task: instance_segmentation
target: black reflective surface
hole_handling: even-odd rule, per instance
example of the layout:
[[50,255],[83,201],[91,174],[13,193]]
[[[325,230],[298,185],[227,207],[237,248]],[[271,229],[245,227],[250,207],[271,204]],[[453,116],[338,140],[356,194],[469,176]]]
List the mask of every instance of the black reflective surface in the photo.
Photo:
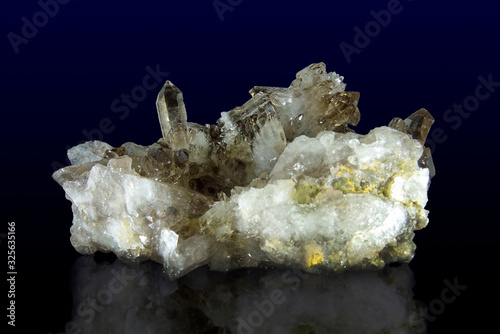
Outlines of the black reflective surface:
[[[245,309],[216,294],[216,285],[227,286],[242,279],[237,272],[224,275],[196,271],[192,278],[205,278],[207,283],[194,285],[185,278],[177,282],[177,289],[145,296],[147,287],[160,287],[159,274],[129,299],[112,296],[120,304],[108,304],[88,323],[89,314],[78,315],[78,305],[88,297],[97,297],[99,282],[108,286],[101,259],[94,271],[81,269],[80,279],[71,280],[74,262],[81,256],[70,245],[71,208],[62,190],[50,177],[55,168],[66,165],[66,149],[88,139],[101,139],[116,147],[129,140],[148,146],[161,136],[155,109],[156,89],[147,90],[147,96],[131,100],[132,92],[140,93],[149,68],[158,68],[185,93],[190,122],[213,123],[221,113],[245,102],[253,85],[288,86],[296,71],[314,62],[325,61],[329,70],[344,75],[348,90],[361,92],[359,106],[362,116],[356,131],[362,133],[424,107],[436,118],[428,140],[437,172],[429,191],[430,225],[415,234],[417,252],[410,265],[415,279],[412,294],[428,308],[424,316],[428,333],[489,333],[498,327],[499,274],[498,255],[498,131],[500,103],[500,22],[498,18],[499,0],[399,1],[403,9],[377,32],[375,15],[384,15],[390,0],[275,0],[212,1],[142,0],[99,1],[5,0],[0,4],[0,30],[4,36],[0,48],[1,143],[1,256],[6,261],[6,222],[16,221],[16,328],[8,328],[5,333],[80,333],[109,315],[107,333],[137,330],[133,323],[122,324],[127,317],[142,324],[139,333],[147,333],[145,317],[151,315],[151,326],[167,319],[173,325],[178,314],[188,324],[201,324],[199,329],[232,328],[240,315],[247,323]],[[304,324],[330,324],[320,311],[322,297],[335,301],[330,285],[314,290],[313,279],[303,280],[294,292],[276,274],[277,286],[286,293],[287,302],[275,306],[274,314],[254,329],[254,333],[274,322],[279,326],[285,313],[295,327]],[[229,295],[252,307],[253,301],[262,302],[271,291],[262,284],[267,273],[250,271],[255,282],[247,290]],[[52,16],[33,31],[22,27],[42,11],[40,3],[52,3]],[[340,45],[362,43],[358,31],[364,31],[370,23],[373,36],[347,58]],[[120,320],[110,318],[136,302],[143,299],[143,306]],[[30,36],[14,51],[8,33],[22,35],[24,28]],[[7,290],[5,269],[2,290],[2,326],[6,324]],[[213,3],[233,3],[221,19]],[[168,302],[186,307],[161,310],[155,306]],[[218,304],[202,308],[201,296]],[[220,310],[224,315],[211,314],[206,310]],[[60,3],[58,12],[53,14],[55,2]],[[156,83],[148,76],[147,88]],[[147,311],[156,309],[160,317]],[[297,327],[306,332],[311,327]],[[71,326],[73,319],[80,327]]]
[[130,266],[118,261],[97,263],[92,256],[84,256],[77,259],[72,269],[72,291],[73,295],[72,318],[65,326],[69,329],[86,333],[209,333],[416,333],[426,333],[425,307],[413,298],[414,275],[408,266],[388,267],[378,272],[349,272],[335,276],[319,276],[296,271],[273,269],[245,269],[224,273],[208,271],[207,267],[202,267],[175,281],[167,281],[161,274],[162,265],[147,261],[137,266]]

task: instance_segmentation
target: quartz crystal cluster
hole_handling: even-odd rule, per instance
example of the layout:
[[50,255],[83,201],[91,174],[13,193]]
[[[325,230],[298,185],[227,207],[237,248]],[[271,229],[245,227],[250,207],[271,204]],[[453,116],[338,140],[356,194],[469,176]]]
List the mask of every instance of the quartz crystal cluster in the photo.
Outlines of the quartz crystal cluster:
[[302,69],[288,88],[257,86],[250,90],[251,99],[241,106],[223,113],[215,125],[202,125],[188,122],[182,92],[168,80],[158,95],[157,109],[163,137],[148,147],[128,142],[117,148],[98,141],[84,143],[70,149],[68,155],[72,165],[56,171],[53,177],[64,189],[72,205],[74,216],[70,241],[79,253],[114,252],[122,261],[135,263],[150,259],[162,263],[168,277],[175,279],[202,265],[221,271],[243,267],[270,266],[295,269],[316,273],[332,273],[352,269],[374,269],[392,262],[409,262],[414,254],[413,232],[426,226],[428,212],[425,208],[430,178],[434,173],[430,150],[423,145],[434,119],[424,108],[404,119],[394,118],[388,126],[377,127],[365,135],[355,133],[350,129],[360,121],[357,92],[346,92],[342,77],[335,73],[328,73],[323,62]]

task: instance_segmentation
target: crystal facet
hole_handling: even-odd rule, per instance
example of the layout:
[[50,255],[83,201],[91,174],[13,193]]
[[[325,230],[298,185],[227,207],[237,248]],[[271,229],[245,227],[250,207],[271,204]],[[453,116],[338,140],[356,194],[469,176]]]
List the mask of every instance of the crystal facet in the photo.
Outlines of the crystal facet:
[[68,151],[72,165],[55,172],[53,177],[64,189],[73,206],[72,244],[80,253],[113,252],[123,261],[136,262],[150,259],[164,264],[166,275],[175,279],[206,263],[214,270],[227,270],[242,267],[277,266],[317,273],[332,273],[352,269],[379,268],[393,261],[409,262],[414,254],[413,232],[426,226],[428,211],[424,209],[433,168],[430,150],[423,145],[434,118],[423,108],[404,120],[396,118],[389,125],[376,128],[364,135],[354,133],[349,127],[359,123],[358,92],[346,92],[342,77],[335,73],[327,73],[323,62],[301,70],[289,88],[257,86],[250,90],[251,99],[242,105],[222,114],[216,125],[201,125],[188,122],[182,92],[168,80],[158,96],[157,107],[163,138],[148,147],[128,142],[117,148],[95,141],[76,146]]
[[[400,118],[396,117],[389,123],[389,127],[411,135],[413,139],[417,139],[423,146],[434,122],[434,118],[427,110],[422,108],[409,116],[404,121]],[[431,177],[435,176],[435,169],[432,158],[430,148],[424,146],[424,151],[419,161],[419,166],[425,168],[425,167],[429,168]]]

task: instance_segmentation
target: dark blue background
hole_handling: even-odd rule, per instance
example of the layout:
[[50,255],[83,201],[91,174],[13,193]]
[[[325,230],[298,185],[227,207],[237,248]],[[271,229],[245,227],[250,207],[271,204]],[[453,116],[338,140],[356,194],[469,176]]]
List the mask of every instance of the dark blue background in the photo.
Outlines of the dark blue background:
[[51,178],[54,165],[65,163],[66,148],[87,139],[82,131],[97,129],[102,119],[109,118],[113,130],[102,138],[116,147],[127,140],[146,145],[155,142],[161,135],[154,104],[158,89],[152,90],[122,121],[111,107],[113,101],[142,83],[147,67],[159,66],[184,93],[189,122],[214,123],[220,112],[242,104],[249,98],[248,90],[255,85],[288,86],[297,71],[314,62],[325,61],[328,70],[344,75],[348,90],[359,91],[362,119],[356,130],[363,133],[376,126],[385,125],[395,116],[405,117],[421,107],[428,109],[436,118],[435,128],[441,128],[448,139],[434,148],[434,159],[437,170],[429,195],[430,225],[416,234],[417,254],[411,265],[415,272],[417,297],[427,303],[441,294],[444,279],[459,278],[469,289],[430,326],[434,333],[471,324],[479,325],[493,314],[484,300],[498,301],[497,278],[498,215],[495,211],[498,201],[498,128],[500,105],[500,87],[460,124],[444,120],[445,112],[474,93],[480,76],[500,82],[499,6],[497,1],[447,1],[401,0],[403,9],[348,63],[339,46],[342,41],[354,45],[355,27],[364,28],[373,18],[369,11],[386,9],[388,1],[283,1],[245,0],[219,18],[212,1],[95,1],[73,0],[59,7],[59,12],[16,52],[9,41],[8,33],[22,34],[23,16],[30,21],[41,9],[37,1],[4,1],[0,4],[2,121],[2,225],[11,220],[17,223],[18,267],[18,323],[35,324],[40,332],[61,331],[70,314],[69,267],[78,255],[68,242],[72,215],[63,191]]

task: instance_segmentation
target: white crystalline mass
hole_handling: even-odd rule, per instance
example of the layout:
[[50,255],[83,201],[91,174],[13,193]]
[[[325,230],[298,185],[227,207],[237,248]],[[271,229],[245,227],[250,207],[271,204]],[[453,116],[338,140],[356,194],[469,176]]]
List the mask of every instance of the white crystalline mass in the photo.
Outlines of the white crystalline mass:
[[[165,184],[139,176],[131,167],[132,159],[127,156],[109,160],[106,166],[99,164],[94,164],[81,180],[62,182],[67,196],[73,203],[74,220],[71,229],[71,242],[78,251],[85,254],[91,254],[98,250],[106,252],[113,252],[125,261],[141,261],[151,258],[160,262],[171,263],[172,270],[182,255],[178,255],[178,247],[190,243],[189,239],[179,243],[177,234],[169,229],[173,215],[188,217],[194,214],[202,214],[190,208],[190,204],[195,207],[208,208],[208,201],[204,196],[190,193],[191,203],[184,202],[187,191],[174,185]],[[195,258],[182,261],[182,266]],[[203,249],[203,241],[196,246]]]
[[[362,266],[375,259],[388,247],[397,247],[401,240],[412,234],[413,230],[427,225],[427,211],[423,208],[427,201],[426,193],[429,182],[429,171],[418,167],[417,161],[422,153],[422,147],[417,141],[394,129],[383,127],[372,130],[368,135],[322,132],[315,138],[300,137],[287,146],[270,174],[270,182],[262,188],[250,188],[233,195],[229,201],[231,210],[221,210],[234,229],[227,229],[239,238],[258,240],[260,249],[271,262],[293,267],[298,262],[304,263],[303,269],[309,269],[316,265],[334,268]],[[411,260],[413,244],[409,239],[399,247],[408,254],[402,254],[400,260]],[[304,199],[311,203],[300,203],[299,193],[303,191],[301,185],[313,190],[318,194],[306,194]],[[207,213],[207,217],[220,206],[227,206],[227,202],[216,202]],[[213,221],[217,224],[217,219],[208,218],[208,226]]]
[[[72,230],[72,243],[81,253],[92,253],[98,250],[113,252],[122,258],[135,261],[152,258],[164,263],[174,276],[199,263],[207,263],[213,255],[219,261],[214,265],[220,267],[219,252],[213,239],[235,238],[254,242],[259,248],[260,260],[293,267],[302,264],[303,269],[310,269],[311,261],[334,267],[362,265],[364,260],[376,258],[387,246],[397,246],[399,237],[411,234],[418,224],[425,226],[427,212],[423,208],[427,201],[426,193],[429,181],[428,169],[420,169],[416,163],[422,152],[422,147],[417,141],[394,129],[383,127],[372,130],[367,136],[322,131],[316,138],[300,137],[286,147],[271,172],[269,183],[263,187],[242,189],[228,200],[211,203],[204,197],[175,186],[154,181],[138,175],[131,167],[132,160],[127,156],[111,159],[106,165],[94,164],[84,180],[63,182],[63,186],[74,207],[74,220]],[[183,203],[185,196],[189,196],[200,205],[210,209],[203,215],[206,219],[205,232],[214,223],[214,232],[179,240],[178,234],[171,230],[172,225],[170,207],[179,216],[189,216],[190,203]],[[309,204],[301,202],[294,197],[301,185],[314,184],[317,193]],[[88,149],[86,145],[79,147],[82,151]],[[224,266],[231,267],[230,258]],[[365,184],[356,188],[362,179]],[[259,265],[250,260],[249,265]]]
[[81,164],[88,162],[98,161],[101,160],[106,151],[112,149],[113,147],[106,143],[99,141],[90,141],[69,149],[67,153],[69,159],[72,165],[76,165]]
[[412,115],[408,124],[395,119],[393,127],[377,127],[365,135],[353,133],[347,126],[358,122],[357,93],[345,92],[342,77],[325,71],[324,64],[315,64],[297,73],[297,78],[289,88],[255,87],[251,92],[253,97],[242,106],[223,113],[217,124],[204,126],[187,122],[181,92],[168,81],[157,99],[164,138],[149,146],[126,143],[116,149],[98,140],[79,145],[67,151],[73,165],[55,172],[53,176],[64,189],[73,209],[72,244],[80,253],[113,252],[125,262],[138,262],[150,259],[164,264],[166,274],[171,278],[177,278],[206,263],[214,270],[225,270],[243,267],[277,266],[319,273],[339,272],[348,269],[379,268],[393,261],[409,262],[414,254],[413,232],[426,226],[428,213],[425,208],[431,172],[424,166],[430,155],[421,144],[428,128],[427,112],[422,110]]

